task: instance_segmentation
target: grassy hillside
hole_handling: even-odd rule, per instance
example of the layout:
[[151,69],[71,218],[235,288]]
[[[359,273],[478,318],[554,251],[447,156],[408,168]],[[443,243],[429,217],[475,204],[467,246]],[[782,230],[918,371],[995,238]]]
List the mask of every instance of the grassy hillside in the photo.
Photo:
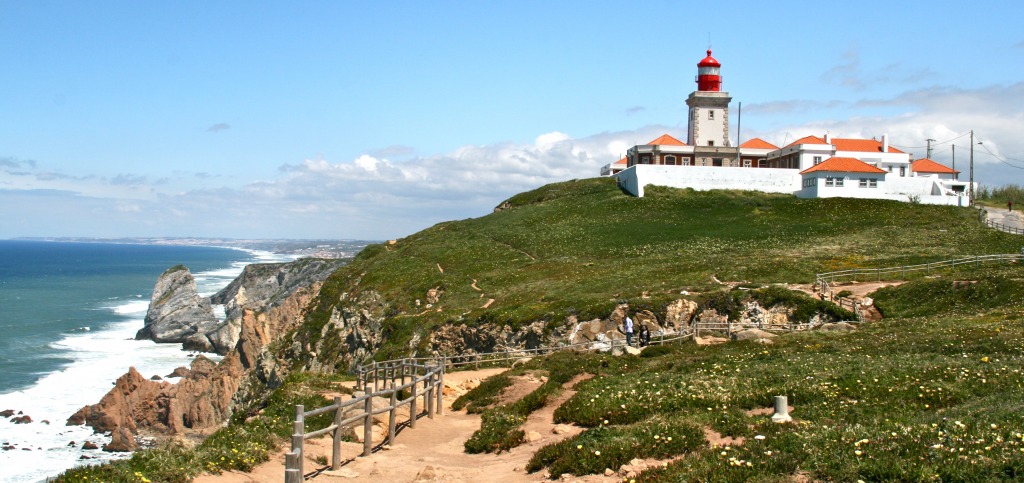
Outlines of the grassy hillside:
[[[385,328],[398,345],[443,323],[501,322],[514,326],[539,320],[559,325],[571,313],[583,319],[606,316],[617,301],[629,301],[635,307],[657,307],[682,292],[720,289],[712,278],[753,283],[811,282],[816,272],[862,267],[877,267],[939,260],[969,254],[1018,252],[1020,239],[982,227],[973,210],[878,200],[828,199],[802,200],[786,195],[730,191],[699,192],[650,186],[644,199],[625,195],[611,179],[589,179],[553,184],[515,196],[502,204],[503,210],[480,218],[442,223],[393,243],[370,246],[325,284],[324,293],[306,328],[315,341],[339,294],[375,290],[389,303],[391,316]],[[431,311],[425,309],[426,292],[434,287],[445,291]],[[487,308],[481,308],[492,297],[495,301]]]
[[[638,481],[791,481],[795,479],[850,481],[995,481],[1024,479],[1024,377],[1021,350],[1024,345],[1024,283],[1018,265],[923,279],[874,293],[886,321],[866,325],[854,333],[811,332],[783,336],[769,347],[744,341],[716,346],[679,345],[649,348],[640,357],[560,352],[516,370],[546,373],[550,383],[507,407],[488,407],[507,379],[483,384],[467,405],[485,413],[485,425],[467,446],[483,451],[519,445],[521,418],[541,406],[577,373],[594,374],[556,414],[557,419],[588,427],[580,436],[540,449],[526,470],[581,474],[605,471],[633,458],[688,456],[675,463],[640,475]],[[642,200],[624,194],[609,179],[591,179],[550,185],[510,198],[499,212],[475,219],[443,223],[390,244],[373,245],[327,280],[299,335],[315,341],[342,294],[380,293],[388,306],[383,329],[392,350],[444,323],[508,322],[514,326],[538,320],[561,324],[567,314],[603,318],[618,301],[629,301],[633,307],[656,306],[689,292],[720,290],[712,278],[757,284],[812,281],[815,272],[927,262],[967,255],[1019,252],[1024,238],[983,228],[972,210],[873,200],[799,200],[790,196],[728,191],[700,192],[650,187]],[[240,412],[232,423],[192,451],[177,445],[137,453],[127,461],[69,471],[57,481],[188,481],[200,471],[245,470],[264,460],[288,432],[293,404],[324,405],[318,393],[340,376],[294,372],[251,419]],[[769,406],[777,393],[790,396],[797,424],[775,425],[748,411]],[[710,447],[702,437],[705,429],[746,440],[728,447]],[[426,293],[433,288],[445,290],[438,303],[426,311]]]

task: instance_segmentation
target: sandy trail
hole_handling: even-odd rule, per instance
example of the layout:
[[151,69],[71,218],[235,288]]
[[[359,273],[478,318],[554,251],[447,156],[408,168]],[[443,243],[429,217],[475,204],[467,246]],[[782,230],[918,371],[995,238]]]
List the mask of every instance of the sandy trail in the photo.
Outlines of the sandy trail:
[[[305,466],[307,475],[318,469],[324,470],[306,480],[318,482],[405,482],[428,481],[455,482],[495,482],[510,483],[550,481],[544,471],[528,475],[523,468],[538,448],[582,432],[582,428],[559,425],[559,433],[554,433],[553,411],[575,393],[570,389],[579,379],[566,384],[566,389],[545,407],[533,413],[523,427],[531,441],[502,454],[468,454],[464,452],[464,443],[480,425],[480,416],[451,411],[450,405],[464,390],[458,390],[466,381],[481,380],[505,369],[483,369],[485,370],[445,373],[445,385],[456,390],[444,397],[444,415],[418,419],[416,429],[404,428],[397,434],[394,448],[378,450],[368,457],[355,457],[362,452],[362,443],[342,443],[342,456],[348,459],[339,471],[331,471],[314,462],[318,455],[330,456],[330,437],[306,441],[307,456]],[[220,483],[281,482],[284,478],[284,449],[249,473],[227,472],[220,475],[204,475],[194,480],[198,483]],[[592,475],[568,480],[583,482],[601,482],[622,481],[620,476]]]

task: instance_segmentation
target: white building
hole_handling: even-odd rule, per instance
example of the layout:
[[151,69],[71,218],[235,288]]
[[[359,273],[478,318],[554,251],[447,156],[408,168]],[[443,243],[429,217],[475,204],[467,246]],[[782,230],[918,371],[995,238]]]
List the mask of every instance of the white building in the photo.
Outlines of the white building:
[[644,185],[654,185],[701,190],[718,189],[743,189],[795,194],[800,197],[844,197],[890,199],[935,204],[969,206],[967,183],[956,180],[957,172],[926,158],[912,163],[908,154],[890,145],[887,134],[880,140],[857,139],[807,136],[780,148],[756,137],[735,147],[729,145],[729,94],[721,90],[721,65],[707,50],[707,57],[698,63],[697,88],[686,100],[689,114],[686,144],[668,133],[643,145],[631,146],[624,158],[601,168],[601,176],[614,176],[625,189],[637,196],[643,196]]

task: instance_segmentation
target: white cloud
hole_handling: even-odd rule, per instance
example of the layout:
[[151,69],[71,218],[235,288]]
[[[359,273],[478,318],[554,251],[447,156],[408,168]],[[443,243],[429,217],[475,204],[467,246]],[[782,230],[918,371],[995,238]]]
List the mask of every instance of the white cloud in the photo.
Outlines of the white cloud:
[[[307,160],[282,166],[278,178],[243,182],[216,188],[208,183],[227,181],[174,171],[167,178],[153,179],[127,174],[114,177],[76,176],[52,172],[32,162],[0,158],[0,237],[38,235],[118,236],[138,235],[161,236],[167,235],[296,238],[354,238],[383,239],[407,235],[438,222],[487,214],[501,201],[517,193],[553,182],[596,176],[601,166],[618,160],[631,145],[646,143],[664,133],[685,137],[682,127],[648,126],[636,130],[599,133],[577,139],[559,131],[539,134],[532,143],[503,143],[463,146],[443,154],[415,155],[410,148],[387,148],[349,160]],[[973,129],[982,146],[975,149],[976,178],[984,184],[1024,183],[1024,170],[1012,168],[988,154],[987,150],[1001,157],[1024,158],[1024,116],[1016,106],[1024,105],[1023,82],[980,89],[932,88],[914,90],[889,98],[842,103],[855,113],[843,120],[820,120],[812,109],[802,115],[809,120],[759,132],[744,123],[744,139],[756,136],[780,145],[806,134],[872,138],[888,134],[891,143],[921,157],[925,138],[937,139],[934,159],[948,163],[951,143],[943,143]],[[964,136],[956,140],[957,168],[965,171],[969,142]],[[781,100],[763,104],[769,109],[798,110],[800,102]]]

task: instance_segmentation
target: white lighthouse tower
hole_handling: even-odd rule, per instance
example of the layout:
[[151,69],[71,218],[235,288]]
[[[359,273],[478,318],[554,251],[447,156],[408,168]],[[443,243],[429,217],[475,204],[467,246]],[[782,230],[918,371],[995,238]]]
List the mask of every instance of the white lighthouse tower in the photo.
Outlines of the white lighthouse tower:
[[693,146],[697,151],[697,164],[705,165],[730,166],[735,160],[735,149],[731,153],[723,148],[729,147],[729,127],[728,108],[731,98],[728,93],[722,90],[721,64],[710,54],[713,52],[709,49],[705,58],[698,63],[698,73],[696,77],[697,90],[691,93],[685,102],[689,108],[688,135],[687,143]]

